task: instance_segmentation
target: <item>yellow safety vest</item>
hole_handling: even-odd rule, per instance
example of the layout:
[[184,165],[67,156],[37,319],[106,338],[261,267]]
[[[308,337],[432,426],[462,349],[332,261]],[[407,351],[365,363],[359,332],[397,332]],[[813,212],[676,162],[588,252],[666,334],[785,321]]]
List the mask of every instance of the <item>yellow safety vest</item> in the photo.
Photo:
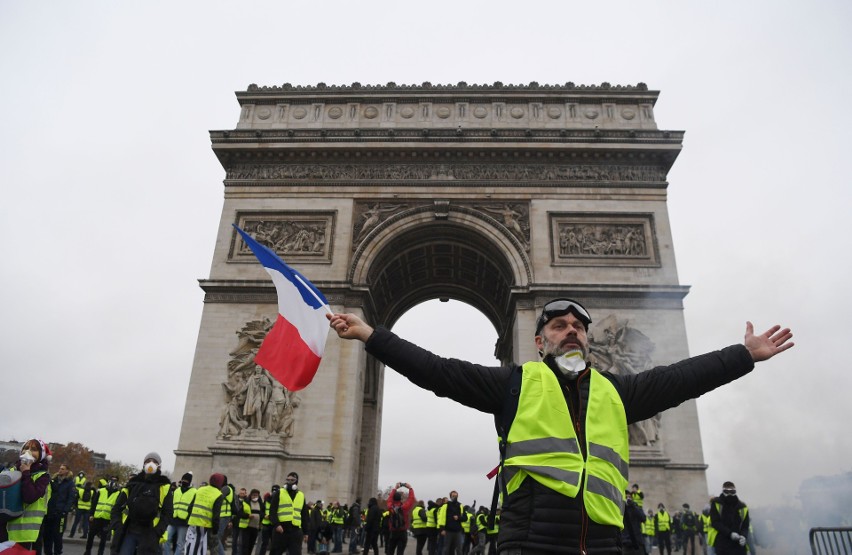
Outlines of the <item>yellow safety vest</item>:
[[656,514],[657,522],[657,531],[662,532],[669,531],[670,528],[671,518],[669,514],[665,512],[660,512]]
[[94,495],[94,491],[90,491],[90,497],[88,501],[84,501],[83,499],[85,492],[85,488],[84,488],[78,492],[77,510],[87,512],[91,509],[92,499]]
[[591,519],[598,523],[623,528],[624,492],[628,483],[629,451],[626,415],[621,399],[611,382],[594,369],[590,370],[589,397],[585,420],[586,454],[585,461],[579,445],[560,384],[553,372],[544,362],[529,362],[523,365],[523,377],[517,412],[507,437],[506,457],[503,470],[507,493],[516,491],[528,475],[545,486],[568,497],[576,497],[582,487],[585,508]]
[[305,500],[304,494],[300,491],[297,492],[294,498],[291,498],[286,489],[282,487],[279,492],[279,499],[277,517],[279,522],[292,522],[294,526],[301,528],[301,524],[302,510],[304,506]]
[[427,527],[427,523],[422,518],[422,512],[426,512],[424,507],[416,506],[412,513],[411,525],[412,529],[418,529]]
[[497,535],[499,532],[499,525],[501,516],[500,515],[496,515],[494,521],[493,527],[489,528],[486,529],[487,533],[487,535]]
[[[718,531],[710,525],[710,530],[712,530],[712,534],[708,534],[708,541],[707,545],[711,546],[715,546],[715,539],[717,535]],[[745,519],[745,518],[748,513],[748,506],[739,509],[738,512],[742,523]],[[717,513],[721,516],[721,504],[717,502],[714,503]],[[709,521],[709,515],[708,518]]]
[[488,515],[485,513],[479,513],[476,517],[477,529],[477,533],[486,533],[487,529],[487,525]]
[[[23,509],[23,513],[18,517],[8,522],[6,526],[9,540],[19,543],[32,543],[38,540],[41,525],[47,510],[47,505],[51,495],[52,487],[48,484],[45,494],[30,504],[24,504]],[[33,482],[36,482],[39,477],[45,474],[45,471],[39,471],[34,473],[30,476]]]
[[85,476],[81,477],[77,476],[74,478],[75,486],[79,491],[85,487],[86,480]]
[[223,495],[220,489],[210,485],[205,485],[196,490],[187,522],[189,526],[197,526],[205,528],[212,528],[213,508],[216,501]]
[[644,502],[644,497],[641,495],[642,491],[640,490],[635,491],[637,492],[631,492],[631,498],[632,496],[634,502],[639,508],[643,508]]
[[437,528],[437,517],[436,515],[437,511],[437,507],[433,507],[427,510],[427,517],[426,528]]
[[[158,510],[158,515],[153,520],[152,525],[156,526],[160,519],[160,512],[163,506],[165,498],[169,494],[171,487],[169,483],[159,485],[159,497],[158,501],[159,505]],[[126,522],[128,515],[128,506],[125,504],[122,517],[122,522]],[[129,488],[126,487],[121,490],[125,493],[125,502],[129,501]]]
[[228,486],[227,487],[229,494],[225,495],[225,499],[222,504],[220,512],[220,518],[225,519],[231,517],[232,513],[232,507],[234,491]]
[[242,529],[248,528],[249,523],[251,515],[251,509],[250,505],[246,501],[242,501],[242,512],[248,514],[248,516],[240,516],[239,521],[238,527]]
[[711,522],[710,515],[701,514],[700,517],[702,521],[704,533],[707,539],[707,546],[715,546],[715,538],[717,533],[716,529],[712,527]]
[[190,503],[192,502],[195,497],[197,490],[191,487],[184,492],[179,486],[173,493],[173,515],[175,519],[186,520],[189,515],[188,511]]
[[651,515],[650,517],[646,517],[646,519],[643,523],[642,529],[643,535],[650,536],[654,536],[655,534],[654,523],[653,518]]
[[264,515],[261,521],[261,525],[267,526],[271,524],[270,518],[270,514],[271,501],[261,501],[265,508]]
[[461,518],[465,519],[461,521],[461,525],[463,532],[467,534],[470,532],[471,524],[471,515],[466,511],[462,507],[462,511]]
[[98,519],[107,520],[111,520],[111,513],[119,494],[121,490],[116,490],[110,494],[108,488],[104,487],[98,491],[98,502],[95,508],[94,518]]

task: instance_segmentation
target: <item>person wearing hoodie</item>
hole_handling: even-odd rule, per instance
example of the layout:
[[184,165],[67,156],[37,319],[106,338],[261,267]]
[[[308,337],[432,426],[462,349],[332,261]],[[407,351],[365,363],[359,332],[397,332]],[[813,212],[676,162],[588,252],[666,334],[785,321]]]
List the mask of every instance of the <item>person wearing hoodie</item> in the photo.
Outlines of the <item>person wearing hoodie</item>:
[[[170,495],[171,485],[169,479],[160,472],[161,458],[157,452],[150,452],[143,458],[143,470],[130,478],[125,487],[120,491],[111,512],[111,518],[114,535],[110,553],[116,555],[160,555],[160,539],[164,534],[173,515],[173,501]],[[126,521],[122,518],[126,508]]]
[[177,486],[171,494],[173,511],[171,521],[168,526],[167,533],[167,540],[163,547],[163,551],[164,555],[172,555],[171,550],[172,542],[176,540],[175,547],[175,555],[183,555],[187,532],[189,527],[188,522],[189,515],[188,510],[197,492],[196,488],[192,487],[193,476],[192,472],[187,472],[182,476],[180,481]]
[[45,555],[62,555],[63,549],[63,529],[66,516],[74,507],[76,500],[76,490],[73,476],[66,465],[62,464],[51,482],[51,492],[47,507],[47,512],[42,525],[43,548]]
[[51,455],[48,445],[38,439],[30,439],[22,445],[20,456],[11,471],[15,473],[20,473],[20,490],[22,505],[22,514],[6,521],[0,520],[0,543],[10,540],[16,542],[29,550],[40,550],[40,536],[39,531],[47,511],[50,484],[51,478],[48,472],[48,467]]
[[[501,458],[497,483],[503,495],[497,551],[550,552],[567,555],[614,555],[621,552],[620,530],[623,525],[624,490],[628,487],[629,451],[628,425],[646,419],[749,374],[757,364],[793,347],[791,330],[775,326],[757,335],[751,322],[747,322],[743,343],[635,374],[618,374],[598,371],[589,364],[590,345],[587,333],[593,318],[579,302],[561,297],[545,303],[535,324],[533,340],[540,360],[490,367],[436,355],[396,336],[388,329],[370,326],[356,314],[328,314],[329,324],[341,339],[363,341],[367,353],[420,387],[496,417]],[[525,310],[519,326],[526,330],[533,320]]]
[[738,498],[736,488],[733,482],[727,480],[723,485],[723,490],[720,496],[713,499],[710,504],[710,519],[712,528],[716,531],[714,547],[716,555],[745,555],[748,551],[747,546],[750,523],[747,505]]

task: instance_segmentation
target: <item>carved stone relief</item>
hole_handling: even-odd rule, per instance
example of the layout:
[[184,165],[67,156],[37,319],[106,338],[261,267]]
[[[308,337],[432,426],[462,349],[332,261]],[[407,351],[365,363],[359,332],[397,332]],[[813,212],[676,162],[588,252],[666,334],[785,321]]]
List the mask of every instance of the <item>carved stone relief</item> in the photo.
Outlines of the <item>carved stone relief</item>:
[[393,214],[398,213],[409,208],[409,204],[385,203],[375,202],[377,203],[357,203],[354,210],[353,221],[354,222],[352,250],[355,251],[360,244],[369,234],[372,231],[384,221]]
[[648,165],[584,164],[381,164],[273,164],[268,165],[238,164],[228,168],[226,179],[241,180],[247,179],[274,180],[424,180],[445,178],[459,180],[529,181],[559,182],[565,181],[644,182],[663,182],[666,178],[664,170],[660,167]]
[[[589,334],[590,354],[590,362],[596,368],[602,371],[622,375],[638,374],[653,367],[651,356],[655,348],[654,343],[641,331],[629,325],[629,321],[617,319],[614,315],[610,315],[595,324]],[[661,415],[657,414],[653,418],[628,425],[630,445],[653,446],[660,440]]]
[[272,378],[265,369],[255,364],[254,359],[260,345],[272,326],[272,322],[268,319],[250,321],[236,333],[239,340],[238,346],[228,354],[232,357],[227,366],[227,379],[222,385],[227,401],[221,412],[217,437],[221,440],[237,439],[242,440],[278,438],[285,441],[294,435],[295,413],[301,403],[300,397],[283,386]]
[[[329,212],[319,213],[289,212],[265,212],[263,213],[239,213],[237,224],[259,242],[273,250],[283,258],[290,261],[308,261],[325,262],[330,261],[331,245],[333,238],[333,230],[334,214]],[[229,257],[229,261],[246,262],[255,262],[254,256],[244,242],[234,233],[234,243]]]
[[654,235],[653,221],[650,214],[587,214],[551,214],[551,227],[554,265],[582,265],[587,264],[637,266],[658,266],[659,260]]
[[507,231],[519,241],[525,251],[529,251],[530,241],[529,206],[527,202],[519,203],[510,203],[477,203],[472,205],[472,207],[485,212],[496,219],[505,227]]

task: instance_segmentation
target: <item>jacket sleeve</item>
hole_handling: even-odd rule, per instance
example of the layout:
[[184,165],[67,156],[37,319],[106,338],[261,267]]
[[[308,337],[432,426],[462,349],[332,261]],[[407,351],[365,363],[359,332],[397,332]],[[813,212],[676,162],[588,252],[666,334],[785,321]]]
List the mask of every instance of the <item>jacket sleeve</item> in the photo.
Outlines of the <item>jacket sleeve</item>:
[[440,357],[397,336],[388,330],[378,326],[366,343],[367,352],[408,379],[417,386],[431,391],[438,396],[449,398],[462,404],[490,414],[496,414],[501,410],[509,377],[512,371],[511,367],[488,367],[459,360]]
[[30,504],[45,496],[50,485],[51,481],[50,474],[46,472],[34,481],[31,478],[31,470],[22,471],[21,486],[21,496],[24,503]]
[[638,374],[624,375],[605,374],[614,384],[623,400],[628,424],[652,418],[657,414],[733,381],[749,373],[754,368],[754,363],[747,349],[742,345],[734,345],[721,350],[690,358],[668,366],[660,366]]

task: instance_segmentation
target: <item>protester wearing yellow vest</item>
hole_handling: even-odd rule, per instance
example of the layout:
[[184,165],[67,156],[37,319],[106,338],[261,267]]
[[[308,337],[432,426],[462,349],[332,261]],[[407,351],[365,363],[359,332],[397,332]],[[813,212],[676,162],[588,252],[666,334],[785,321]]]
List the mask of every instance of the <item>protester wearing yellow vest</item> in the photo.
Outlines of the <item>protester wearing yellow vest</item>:
[[90,555],[95,538],[99,538],[98,555],[103,555],[110,538],[112,509],[118,497],[121,488],[117,476],[111,476],[109,480],[99,479],[100,488],[95,493],[92,499],[92,505],[89,516],[90,529],[87,539],[84,555]]
[[666,512],[664,504],[660,503],[658,506],[658,511],[654,518],[655,526],[655,533],[660,554],[661,555],[666,551],[670,555],[672,554],[671,535],[671,529],[672,519],[670,514]]
[[[225,525],[220,521],[221,507],[225,499],[222,491],[226,481],[225,476],[219,473],[215,473],[210,476],[208,483],[197,489],[187,508],[187,527],[185,550],[185,555],[211,555],[218,551],[219,545],[218,530]],[[180,552],[176,555],[184,555]]]
[[196,490],[192,485],[193,476],[192,472],[187,472],[182,476],[180,481],[171,494],[173,509],[173,514],[167,530],[167,538],[163,548],[163,555],[172,555],[171,547],[174,540],[175,542],[175,555],[183,555],[188,528],[189,508],[196,494]]
[[86,538],[89,532],[89,518],[92,506],[93,497],[96,492],[95,488],[91,482],[85,482],[82,488],[78,488],[77,502],[74,520],[71,528],[69,538],[75,537],[76,531],[79,524],[81,528],[81,537]]
[[488,509],[484,506],[480,506],[479,509],[474,518],[474,523],[476,531],[475,544],[471,551],[471,555],[484,555],[486,547],[488,546],[487,535]]
[[700,517],[700,521],[702,526],[699,537],[701,544],[706,546],[705,555],[715,555],[714,544],[716,533],[716,531],[712,528],[710,516],[710,509],[709,505],[704,508]]
[[6,522],[0,520],[0,543],[9,540],[22,545],[25,549],[34,550],[39,536],[39,531],[45,516],[50,495],[50,484],[51,478],[48,472],[48,465],[51,458],[49,447],[39,439],[30,439],[22,445],[21,452],[19,459],[10,471],[20,473],[21,515]]
[[416,542],[416,555],[423,555],[423,549],[426,544],[428,537],[428,533],[427,522],[428,520],[426,508],[423,500],[418,500],[412,511],[410,527]]
[[[399,338],[387,329],[371,327],[355,314],[328,314],[330,325],[340,338],[364,341],[368,353],[419,386],[483,412],[494,414],[506,460],[499,478],[505,486],[498,550],[550,551],[556,554],[584,552],[590,555],[620,552],[621,513],[628,470],[628,425],[646,419],[751,372],[756,361],[765,360],[792,347],[790,330],[775,326],[763,334],[755,336],[752,324],[747,322],[744,344],[639,373],[600,373],[588,366],[588,328],[593,319],[581,304],[570,299],[556,299],[544,304],[535,327],[535,343],[543,361],[492,368],[438,356]],[[533,321],[529,309],[519,308],[516,329],[529,329]],[[522,385],[518,396],[514,384],[520,372]],[[534,294],[524,300],[536,302]]]
[[438,504],[434,501],[430,500],[427,504],[426,514],[427,514],[426,532],[427,538],[427,549],[428,555],[437,555],[437,540],[438,536],[437,519],[437,515],[439,508]]
[[279,489],[278,496],[272,498],[270,505],[270,518],[272,529],[272,534],[270,550],[270,555],[282,555],[285,551],[290,555],[300,555],[304,532],[302,528],[306,525],[308,517],[304,493],[300,490],[298,485],[299,477],[297,473],[292,472],[287,475],[285,487]]
[[655,525],[654,514],[652,510],[648,508],[646,519],[643,524],[643,528],[642,528],[645,544],[645,553],[650,554],[654,545],[655,529]]
[[733,482],[727,481],[723,485],[723,490],[721,495],[711,500],[710,507],[710,514],[711,526],[716,531],[713,544],[716,555],[745,555],[748,551],[747,545],[750,528],[750,518],[747,505],[738,498],[736,488]]
[[170,483],[167,477],[162,475],[160,470],[161,458],[155,451],[146,455],[143,460],[143,470],[131,478],[119,494],[111,513],[114,532],[112,552],[118,555],[161,555],[160,542],[172,517],[172,496],[170,496]]

